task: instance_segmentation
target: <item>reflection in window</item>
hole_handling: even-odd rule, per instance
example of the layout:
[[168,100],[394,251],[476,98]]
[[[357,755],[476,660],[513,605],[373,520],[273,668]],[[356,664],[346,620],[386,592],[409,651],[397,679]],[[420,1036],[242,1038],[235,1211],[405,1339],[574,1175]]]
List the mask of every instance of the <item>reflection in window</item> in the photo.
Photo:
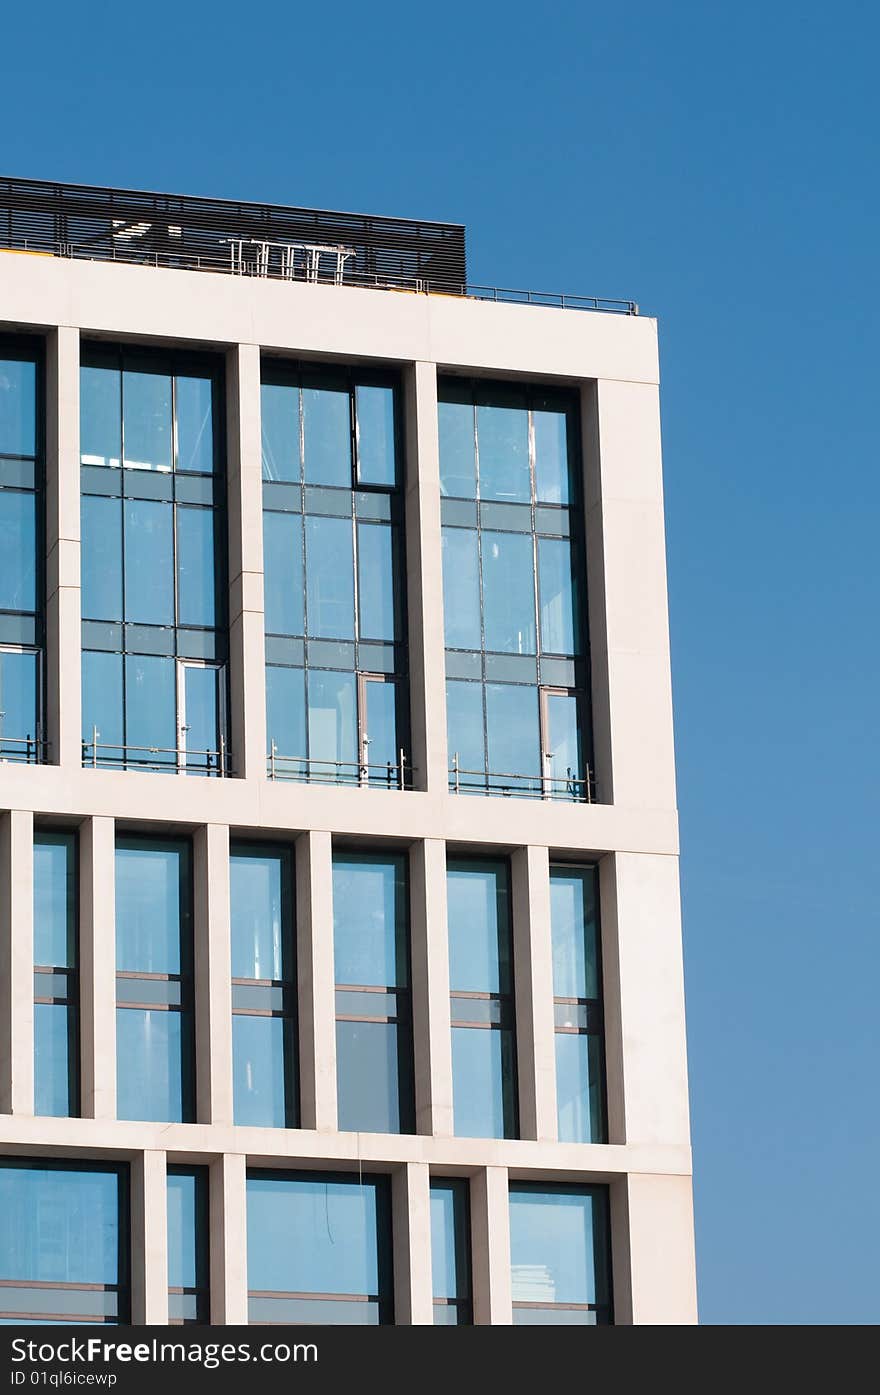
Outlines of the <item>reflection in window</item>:
[[292,852],[287,848],[239,843],[232,845],[230,863],[233,1042],[234,1117],[236,1124],[294,1128],[297,1124],[296,991],[294,961],[293,886]]
[[39,347],[30,340],[0,337],[0,760],[33,763],[44,759],[42,724],[43,582],[43,487],[42,433],[38,419]]
[[598,951],[598,881],[596,868],[557,866],[550,868],[551,920],[559,1141],[598,1143],[605,1142],[603,1031]]
[[35,832],[33,856],[34,916],[34,1110],[37,1115],[74,1116],[79,1113],[78,949],[77,882],[76,868],[77,842],[75,833],[41,831]]
[[607,1188],[554,1186],[519,1183],[511,1184],[509,1199],[513,1324],[603,1325],[611,1322],[610,1272]]
[[338,1125],[342,1131],[414,1133],[411,1010],[406,868],[404,856],[384,856],[337,852],[333,859],[334,958],[335,962]]
[[457,1136],[511,1138],[518,1136],[511,932],[508,864],[456,859],[447,863],[447,889],[452,1038],[454,1128]]
[[[266,681],[269,772],[272,777],[395,788],[407,785],[407,648],[402,583],[403,508],[397,400],[395,382],[341,372],[308,370],[266,361],[262,389],[264,579],[267,667]],[[372,687],[374,681],[387,685],[381,697]]]
[[432,1281],[434,1325],[471,1325],[473,1321],[471,1291],[469,1185],[466,1179],[432,1179],[430,1186]]
[[207,1324],[210,1319],[209,1287],[208,1210],[208,1168],[171,1166],[167,1173],[168,1325]]
[[[440,383],[439,419],[448,742],[451,789],[458,791],[579,800],[591,799],[581,499],[577,466],[578,415],[575,398],[564,392],[449,379]],[[565,713],[547,698],[550,691],[569,699]]]
[[224,499],[218,410],[223,398],[220,371],[209,358],[86,345],[81,369],[82,597],[83,639],[83,760],[90,765],[218,775],[227,773]]
[[192,888],[190,846],[185,840],[118,837],[116,844],[115,871],[117,1015],[117,1116],[121,1119],[192,1122],[194,1118],[194,1092]]
[[247,1178],[247,1257],[250,1324],[388,1325],[393,1323],[393,1287],[391,1261],[391,1223],[389,1185],[386,1177],[250,1171]]
[[127,1169],[111,1165],[59,1163],[41,1160],[4,1158],[0,1163],[0,1323],[44,1324],[81,1323],[116,1324],[130,1322],[129,1287]]

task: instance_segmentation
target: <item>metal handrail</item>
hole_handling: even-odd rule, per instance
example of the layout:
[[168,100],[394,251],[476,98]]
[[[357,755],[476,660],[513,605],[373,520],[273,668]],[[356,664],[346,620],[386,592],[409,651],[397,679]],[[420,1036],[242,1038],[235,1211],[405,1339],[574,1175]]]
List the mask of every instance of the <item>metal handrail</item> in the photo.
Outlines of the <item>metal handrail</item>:
[[[403,748],[398,749],[398,762],[375,763],[362,761],[340,761],[300,755],[287,755],[278,753],[277,744],[273,739],[267,758],[267,774],[270,779],[292,780],[303,783],[344,784],[373,788],[382,787],[402,790],[411,787],[413,768],[408,762]],[[370,772],[380,772],[384,779],[377,779]],[[291,771],[290,766],[300,767]]]
[[[92,740],[82,739],[82,763],[84,767],[101,768],[110,765],[126,768],[153,770],[164,773],[176,769],[177,773],[192,773],[205,776],[226,777],[229,772],[230,753],[226,744],[225,737],[221,736],[219,749],[201,749],[169,748],[98,742],[100,732],[94,727]],[[131,760],[131,753],[139,753],[154,757],[168,755],[174,757],[174,761],[154,760]],[[117,757],[99,756],[100,751],[121,753]],[[191,763],[201,757],[206,758],[203,766]],[[216,769],[212,764],[216,760]]]
[[[584,777],[577,777],[568,766],[566,776],[529,775],[522,772],[501,772],[465,769],[460,766],[458,753],[454,752],[449,771],[449,788],[457,794],[462,792],[461,777],[474,777],[488,793],[547,799],[563,795],[575,802],[595,803],[595,788],[593,775],[588,765]],[[517,782],[528,781],[538,788],[532,788]],[[478,786],[468,784],[464,792],[468,792]],[[504,786],[505,781],[512,783]]]
[[[634,300],[477,285],[472,283],[452,284],[435,290],[427,278],[368,273],[346,267],[344,273],[321,276],[315,270],[308,275],[308,265],[294,265],[293,259],[280,258],[274,266],[258,257],[252,261],[232,255],[232,248],[213,254],[187,252],[185,248],[165,253],[138,248],[135,244],[120,243],[104,246],[25,238],[19,239],[9,234],[0,234],[0,250],[96,261],[106,261],[255,277],[374,289],[405,291],[422,294],[440,294],[487,301],[638,316],[640,307]],[[275,247],[306,245],[273,243]]]
[[[0,735],[0,763],[14,763],[35,764],[42,763],[41,757],[44,757],[48,747],[48,742],[43,738],[36,738],[29,735],[25,737],[13,737]],[[24,747],[23,752],[6,752],[6,746]]]

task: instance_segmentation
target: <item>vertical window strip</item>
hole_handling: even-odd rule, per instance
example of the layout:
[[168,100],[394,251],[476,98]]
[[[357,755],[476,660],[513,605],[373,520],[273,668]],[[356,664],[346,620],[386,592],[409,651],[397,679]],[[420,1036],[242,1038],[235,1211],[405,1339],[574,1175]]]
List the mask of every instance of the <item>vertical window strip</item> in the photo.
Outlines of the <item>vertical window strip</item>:
[[168,1296],[169,1325],[209,1324],[210,1319],[209,1256],[209,1173],[206,1167],[170,1166],[167,1170]]
[[35,1114],[74,1117],[79,1114],[79,968],[77,833],[37,830],[34,839],[34,1105]]
[[550,867],[551,913],[551,936],[553,960],[558,1135],[561,1142],[601,1143],[607,1141],[603,1004],[602,999],[598,880],[598,868],[559,864]]

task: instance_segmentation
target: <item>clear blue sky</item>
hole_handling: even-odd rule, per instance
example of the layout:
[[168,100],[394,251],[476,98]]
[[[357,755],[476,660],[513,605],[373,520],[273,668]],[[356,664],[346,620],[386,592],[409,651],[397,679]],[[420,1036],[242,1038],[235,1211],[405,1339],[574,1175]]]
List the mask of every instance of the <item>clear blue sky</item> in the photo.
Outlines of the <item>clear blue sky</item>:
[[8,6],[3,20],[1,173],[465,221],[473,281],[629,297],[660,318],[666,479],[701,1308],[707,1323],[880,1321],[879,921],[877,888],[878,500],[878,103],[876,6],[869,3],[601,3],[408,5],[153,2],[135,8]]

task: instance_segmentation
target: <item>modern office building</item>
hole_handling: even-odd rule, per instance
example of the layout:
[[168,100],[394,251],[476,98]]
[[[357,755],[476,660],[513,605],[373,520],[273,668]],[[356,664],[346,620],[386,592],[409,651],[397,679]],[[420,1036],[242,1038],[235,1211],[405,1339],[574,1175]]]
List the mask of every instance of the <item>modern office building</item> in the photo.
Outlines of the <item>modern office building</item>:
[[696,1311],[658,390],[657,326],[631,303],[506,294],[468,286],[461,226],[0,179],[0,1321],[429,1324],[691,1324]]

